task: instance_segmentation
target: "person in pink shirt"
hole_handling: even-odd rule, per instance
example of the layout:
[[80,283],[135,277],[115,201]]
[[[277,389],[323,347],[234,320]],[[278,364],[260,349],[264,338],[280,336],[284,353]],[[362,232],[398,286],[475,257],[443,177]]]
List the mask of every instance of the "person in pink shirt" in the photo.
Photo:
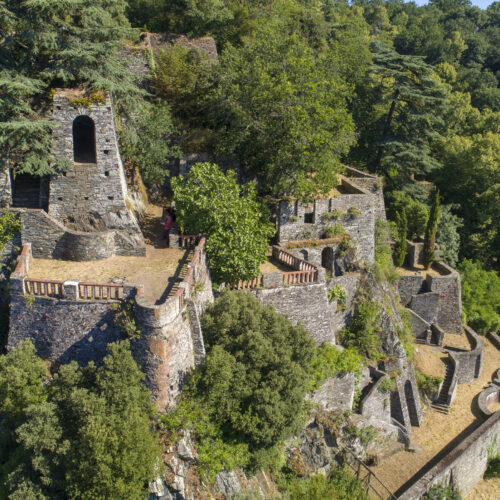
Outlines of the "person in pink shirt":
[[167,239],[167,249],[169,246],[169,233],[172,228],[174,220],[170,209],[168,209],[167,214],[167,216],[164,222],[164,226],[163,239]]

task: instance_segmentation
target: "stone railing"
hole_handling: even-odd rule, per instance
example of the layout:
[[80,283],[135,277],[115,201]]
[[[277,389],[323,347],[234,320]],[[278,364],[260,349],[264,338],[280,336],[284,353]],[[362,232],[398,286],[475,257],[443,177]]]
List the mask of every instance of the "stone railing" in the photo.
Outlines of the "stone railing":
[[310,270],[306,270],[287,272],[282,272],[283,280],[283,285],[304,284],[314,283],[317,282],[318,274],[317,268]]
[[96,283],[82,282],[75,280],[70,280],[62,281],[30,278],[27,274],[30,268],[31,262],[31,244],[27,243],[23,245],[14,273],[11,276],[11,288],[24,296],[31,295],[35,297],[63,299],[69,300],[100,301],[108,301],[121,300],[134,295],[142,296],[143,292],[143,285],[127,284],[103,283]]
[[292,254],[284,250],[280,247],[276,245],[272,247],[272,257],[279,262],[288,266],[296,270],[300,270],[317,271],[317,267],[308,262],[295,256]]
[[201,238],[201,235],[179,235],[178,238],[178,245],[179,249],[193,249],[199,242]]

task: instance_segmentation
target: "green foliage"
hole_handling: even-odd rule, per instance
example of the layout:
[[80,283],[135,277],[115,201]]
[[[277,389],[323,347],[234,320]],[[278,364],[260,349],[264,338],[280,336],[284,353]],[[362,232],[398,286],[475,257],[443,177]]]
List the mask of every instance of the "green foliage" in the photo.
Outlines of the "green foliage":
[[203,102],[206,98],[211,85],[211,76],[214,70],[214,64],[205,52],[195,48],[188,49],[178,45],[173,45],[156,54],[156,71],[151,83],[152,88],[155,94],[168,102],[175,116],[179,117],[195,126],[200,119],[200,112],[205,109]]
[[463,226],[463,220],[459,217],[453,214],[451,210],[458,207],[455,205],[441,205],[440,214],[438,222],[436,237],[436,241],[439,247],[440,259],[444,261],[451,266],[454,267],[458,262],[460,246],[460,236],[459,231]]
[[413,198],[408,194],[398,191],[393,191],[389,193],[387,200],[387,215],[390,220],[397,223],[397,213],[402,214],[404,210],[407,219],[408,229],[407,239],[414,240],[419,237],[424,235],[429,213],[429,209],[426,204]]
[[324,235],[325,238],[333,238],[336,236],[342,235],[346,234],[345,228],[340,224],[336,223],[331,225],[330,225],[325,228]]
[[443,380],[441,377],[436,377],[429,375],[423,373],[416,369],[415,368],[415,372],[418,389],[421,396],[423,397],[424,393],[430,400],[437,391],[440,385]]
[[206,312],[202,319],[202,326],[208,353],[207,358],[196,381],[197,389],[214,420],[227,427],[233,433],[242,437],[253,447],[270,447],[276,442],[289,436],[301,422],[304,395],[309,385],[308,368],[314,353],[313,343],[305,329],[300,326],[293,327],[289,321],[280,315],[271,307],[263,307],[257,299],[245,292],[225,292]]
[[379,392],[383,393],[387,392],[391,392],[397,390],[397,384],[395,378],[389,377],[385,377],[382,381],[377,388]]
[[327,498],[333,500],[368,500],[363,484],[352,476],[348,470],[344,469],[334,469],[328,478],[320,474],[311,476],[310,478],[304,479],[295,478],[291,480],[283,487],[283,491],[285,498],[292,500],[300,500],[304,499],[313,500],[323,500]]
[[322,218],[324,221],[328,221],[333,220],[340,218],[345,215],[345,212],[337,209],[330,212],[326,212],[322,214]]
[[462,304],[464,317],[463,321],[479,333],[483,335],[489,331],[496,331],[500,330],[500,278],[496,272],[485,270],[479,262],[465,259],[460,264],[458,269],[461,275],[462,285]]
[[169,106],[161,103],[149,103],[141,100],[137,110],[122,124],[120,138],[121,153],[133,166],[138,168],[145,183],[149,185],[163,182],[168,174],[166,167],[167,160],[180,157],[179,147],[170,143],[169,137],[175,130],[171,119]]
[[341,155],[346,153],[353,142],[353,123],[346,104],[351,95],[351,89],[337,76],[334,57],[330,52],[314,52],[300,35],[281,32],[276,25],[263,27],[254,38],[246,40],[241,48],[228,46],[221,55],[217,86],[212,100],[216,127],[219,134],[218,152],[223,155],[238,155],[242,166],[258,176],[264,190],[275,195],[295,195],[299,197],[309,197],[316,194],[329,192],[337,181],[335,173],[341,172]]
[[394,267],[390,242],[395,237],[395,225],[382,219],[376,219],[375,224],[375,252],[374,275],[378,282],[385,280],[389,281],[389,283],[394,283],[400,278]]
[[440,204],[439,189],[434,193],[433,200],[425,233],[423,254],[424,266],[427,270],[435,259],[435,249],[437,225],[440,213]]
[[397,212],[396,215],[397,233],[397,237],[393,252],[393,261],[395,266],[399,267],[403,265],[407,252],[407,244],[406,244],[408,229],[408,225],[405,211],[403,210],[401,213]]
[[435,485],[426,493],[425,498],[427,500],[463,500],[460,494],[454,490],[453,486],[451,485],[446,486],[442,485]]
[[36,298],[34,294],[30,293],[24,295],[24,302],[26,307],[30,308],[35,302]]
[[126,5],[125,0],[107,0],[98,4],[91,1],[70,0],[55,2],[45,0],[24,2],[1,2],[2,9],[0,55],[2,66],[0,73],[0,115],[2,119],[0,126],[0,169],[12,168],[16,171],[39,175],[53,174],[67,167],[68,162],[52,159],[52,130],[55,123],[43,118],[46,114],[46,106],[50,104],[48,89],[58,87],[73,87],[84,86],[91,91],[106,90],[120,96],[141,94],[134,83],[134,75],[125,69],[124,62],[115,57],[114,52],[125,36],[130,33],[124,13]]
[[498,455],[492,457],[488,460],[488,464],[484,477],[485,479],[496,478],[500,477],[500,453],[496,454]]
[[353,373],[359,378],[363,364],[363,358],[354,347],[341,350],[330,344],[324,343],[321,347],[317,349],[315,356],[311,364],[312,381],[311,382],[311,390],[318,389],[323,381],[330,377],[336,377],[348,373]]
[[111,307],[114,312],[113,320],[116,326],[122,331],[126,338],[132,339],[140,336],[141,332],[135,321],[135,316],[134,312],[135,304],[134,300],[123,300],[118,303],[114,303]]
[[11,498],[111,498],[116,497],[142,500],[147,493],[147,485],[158,472],[159,455],[155,436],[150,431],[150,420],[153,410],[149,393],[142,383],[144,376],[132,358],[127,341],[110,345],[102,366],[96,368],[92,363],[81,369],[74,363],[62,366],[50,381],[44,380],[46,371],[45,364],[35,356],[34,346],[26,340],[7,355],[0,357],[0,408],[4,416],[0,437],[1,441],[0,468],[5,495]]
[[340,339],[343,345],[347,347],[356,349],[367,358],[376,358],[378,354],[381,344],[379,335],[380,327],[378,319],[381,311],[381,305],[358,295],[358,296],[355,300],[355,306],[352,321],[345,328],[340,331]]
[[15,235],[19,233],[21,229],[21,223],[20,219],[17,215],[12,212],[7,211],[0,215],[0,256],[4,249],[6,244],[13,239]]
[[177,220],[187,234],[203,234],[208,237],[206,249],[210,262],[212,278],[220,282],[234,283],[241,279],[250,279],[258,275],[260,263],[265,261],[268,248],[268,241],[274,234],[274,227],[266,218],[264,207],[256,199],[255,189],[251,184],[239,185],[233,171],[223,173],[215,164],[201,163],[194,166],[184,178],[180,176],[172,179],[172,186],[176,203]]
[[305,328],[293,325],[271,307],[263,307],[258,300],[247,293],[225,291],[206,312],[201,321],[207,349],[207,356],[202,366],[194,371],[176,410],[161,418],[161,424],[172,432],[175,440],[183,429],[190,429],[195,438],[203,477],[212,481],[220,470],[233,470],[237,465],[252,470],[258,470],[277,458],[275,444],[287,438],[300,427],[304,413],[304,396],[310,385],[310,366],[316,350]]
[[356,206],[352,206],[348,209],[347,214],[352,218],[356,218],[360,216],[361,216],[362,213],[360,209]]
[[344,288],[340,285],[337,285],[333,288],[328,290],[328,299],[330,302],[335,300],[336,302],[337,300],[338,305],[344,305],[346,304],[347,294]]

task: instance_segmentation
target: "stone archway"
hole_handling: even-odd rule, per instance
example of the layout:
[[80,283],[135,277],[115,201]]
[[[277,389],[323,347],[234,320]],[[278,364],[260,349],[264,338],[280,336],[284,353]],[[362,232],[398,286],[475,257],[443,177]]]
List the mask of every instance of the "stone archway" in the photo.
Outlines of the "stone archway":
[[79,115],[73,122],[73,140],[74,162],[79,163],[96,163],[96,151],[95,128],[94,121],[89,117],[85,115]]
[[322,250],[321,257],[321,266],[333,273],[334,271],[334,252],[332,248],[330,247],[326,247]]
[[302,259],[308,261],[308,251],[304,249],[303,249],[299,251],[300,254]]

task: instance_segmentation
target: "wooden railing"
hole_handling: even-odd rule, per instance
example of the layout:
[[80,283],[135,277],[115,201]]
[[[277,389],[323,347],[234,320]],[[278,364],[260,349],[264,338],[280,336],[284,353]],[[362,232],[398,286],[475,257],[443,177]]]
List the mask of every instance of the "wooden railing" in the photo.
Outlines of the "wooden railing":
[[273,258],[286,265],[294,269],[299,270],[316,271],[317,269],[315,266],[304,260],[299,258],[288,252],[276,246],[274,246],[272,250],[272,254]]
[[78,285],[79,291],[79,298],[83,300],[118,300],[123,298],[123,285],[109,283],[105,284],[80,282]]
[[24,283],[24,295],[32,295],[40,297],[47,297],[62,298],[64,294],[63,285],[64,281],[54,281],[46,280],[25,278]]
[[306,270],[287,272],[283,272],[283,285],[303,284],[316,282],[318,277],[318,271],[315,269],[311,270]]
[[262,287],[263,283],[263,275],[260,275],[250,280],[240,280],[237,284],[229,285],[230,290],[239,290],[252,289],[260,287]]

